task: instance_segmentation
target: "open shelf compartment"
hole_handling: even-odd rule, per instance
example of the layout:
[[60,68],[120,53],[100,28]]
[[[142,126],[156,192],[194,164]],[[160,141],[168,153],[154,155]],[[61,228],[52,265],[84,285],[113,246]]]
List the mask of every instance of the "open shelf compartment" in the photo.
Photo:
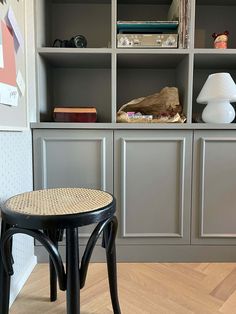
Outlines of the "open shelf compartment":
[[212,37],[212,33],[224,33],[224,31],[229,31],[228,48],[235,49],[236,47],[236,31],[235,24],[236,0],[219,0],[215,1],[209,0],[196,0],[195,21],[195,48],[214,48],[214,40]]
[[117,3],[117,20],[141,20],[146,21],[144,20],[166,21],[167,19],[168,11],[170,7],[172,1],[170,0],[146,0],[148,1],[142,0],[118,0]]
[[85,54],[74,56],[75,60],[71,65],[70,54],[67,54],[61,58],[59,63],[55,57],[51,58],[50,55],[38,55],[38,98],[39,120],[41,122],[53,122],[53,107],[96,107],[98,116],[97,122],[111,122],[111,54]]
[[[192,116],[192,122],[194,123],[198,122],[202,123],[201,116],[202,112],[206,105],[197,103],[196,100],[201,90],[209,75],[214,73],[223,72],[229,72],[236,83],[236,54],[212,54],[209,59],[209,54],[195,54],[194,59],[194,66],[193,83]],[[235,103],[232,105],[235,107]]]
[[179,91],[180,101],[183,108],[183,112],[187,118],[187,116],[189,93],[188,95],[189,75],[189,56],[185,54],[133,54],[129,53],[129,54],[122,53],[117,55],[117,112],[121,106],[136,98],[150,95],[158,92],[163,88],[167,86],[170,87],[177,87]]
[[41,0],[36,2],[36,8],[37,16],[36,14],[37,47],[52,47],[55,39],[68,40],[77,35],[83,35],[87,40],[87,48],[106,48],[111,46],[111,0],[105,0],[75,1],[69,1]]

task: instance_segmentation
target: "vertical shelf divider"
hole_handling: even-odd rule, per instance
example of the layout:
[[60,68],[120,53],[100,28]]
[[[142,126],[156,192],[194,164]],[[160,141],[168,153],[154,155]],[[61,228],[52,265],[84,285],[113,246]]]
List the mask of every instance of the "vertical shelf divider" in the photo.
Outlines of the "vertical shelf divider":
[[112,16],[111,20],[112,26],[111,24],[112,42],[112,50],[111,71],[111,76],[112,74],[111,83],[111,107],[112,105],[111,112],[111,123],[116,123],[117,100],[117,65],[116,44],[116,35],[117,29],[116,25],[117,19],[117,0],[111,0],[111,6]]
[[112,108],[111,113],[112,117],[111,118],[111,122],[114,123],[116,122],[117,102],[117,55],[115,51],[113,50],[112,54],[111,69],[111,74],[112,76],[111,81],[112,85],[111,88]]
[[194,67],[194,58],[193,49],[191,49],[189,55],[189,60],[188,81],[187,94],[188,92],[188,100],[187,117],[187,123],[192,123],[192,111],[193,93],[193,85]]

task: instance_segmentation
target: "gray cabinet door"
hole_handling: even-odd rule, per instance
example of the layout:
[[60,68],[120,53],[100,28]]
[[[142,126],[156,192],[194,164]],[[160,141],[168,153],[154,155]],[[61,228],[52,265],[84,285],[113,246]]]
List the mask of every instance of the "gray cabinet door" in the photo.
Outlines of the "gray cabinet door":
[[120,219],[120,243],[145,243],[186,244],[190,242],[190,218],[191,196],[191,173],[192,151],[192,132],[179,130],[172,131],[154,130],[156,131],[140,130],[126,130],[124,131],[115,131],[114,182],[114,190],[117,197],[117,208]]
[[35,189],[62,187],[83,187],[100,189],[113,193],[113,132],[108,130],[33,130],[34,152],[34,183]]
[[[34,154],[34,189],[40,189],[62,187],[81,187],[99,189],[113,193],[113,131],[105,130],[50,130],[46,129],[42,130],[33,130]],[[87,238],[93,228],[88,226],[80,229],[80,236]]]
[[235,131],[194,131],[194,141],[193,198],[192,233],[192,244],[230,244],[236,243],[236,203],[235,199],[236,191],[236,135]]

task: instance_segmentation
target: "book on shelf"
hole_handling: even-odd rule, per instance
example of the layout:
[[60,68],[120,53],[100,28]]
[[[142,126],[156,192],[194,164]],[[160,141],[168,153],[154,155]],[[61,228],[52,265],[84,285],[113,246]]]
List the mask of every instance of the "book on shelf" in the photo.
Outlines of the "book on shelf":
[[55,107],[53,113],[53,117],[55,122],[78,122],[82,123],[87,122],[96,122],[97,120],[97,111],[95,107],[68,107]]
[[151,32],[153,30],[173,30],[177,29],[179,22],[175,20],[167,21],[117,21],[117,29],[118,33],[131,32],[131,33],[135,32],[136,29]]
[[190,0],[173,0],[170,6],[168,13],[168,20],[178,20],[179,22],[178,30],[179,40],[179,48],[188,48],[189,46],[189,36],[190,16]]

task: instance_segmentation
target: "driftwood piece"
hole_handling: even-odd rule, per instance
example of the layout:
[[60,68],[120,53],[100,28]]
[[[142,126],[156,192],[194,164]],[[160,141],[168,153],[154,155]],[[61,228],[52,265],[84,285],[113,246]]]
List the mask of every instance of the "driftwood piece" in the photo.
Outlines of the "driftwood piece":
[[120,108],[118,112],[139,112],[145,115],[159,115],[165,113],[182,113],[182,108],[179,101],[179,95],[177,87],[165,87],[158,93],[153,94],[146,97],[142,97],[137,99],[135,99],[124,105]]

